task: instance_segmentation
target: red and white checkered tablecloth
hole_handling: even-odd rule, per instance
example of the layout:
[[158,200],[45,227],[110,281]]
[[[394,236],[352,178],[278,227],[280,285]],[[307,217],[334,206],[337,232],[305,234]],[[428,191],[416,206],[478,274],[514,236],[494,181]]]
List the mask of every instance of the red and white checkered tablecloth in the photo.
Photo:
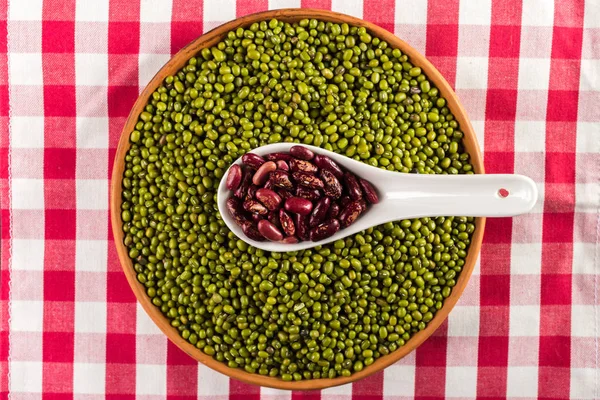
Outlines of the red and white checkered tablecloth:
[[[125,400],[130,399],[283,400],[304,398],[330,400],[442,398],[600,399],[600,2],[596,0],[428,0],[156,0],[0,0],[0,154],[1,230],[0,336],[0,400]],[[160,67],[185,44],[207,30],[242,15],[266,9],[301,6],[331,9],[370,20],[397,34],[428,57],[456,89],[471,118],[484,152],[486,170],[490,173],[521,173],[535,179],[542,197],[532,213],[514,219],[489,219],[480,261],[461,300],[442,327],[415,352],[383,372],[354,384],[315,392],[286,392],[240,384],[193,361],[167,341],[137,304],[118,263],[109,227],[108,197],[111,166],[121,128],[138,93]]]

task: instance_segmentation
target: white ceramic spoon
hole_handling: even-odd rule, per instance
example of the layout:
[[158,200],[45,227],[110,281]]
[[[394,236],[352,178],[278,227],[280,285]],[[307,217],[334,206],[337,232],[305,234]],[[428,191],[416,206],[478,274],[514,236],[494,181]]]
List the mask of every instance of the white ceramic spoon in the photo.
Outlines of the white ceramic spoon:
[[[536,185],[528,176],[512,174],[454,175],[437,175],[400,173],[377,168],[336,153],[312,146],[302,145],[317,154],[327,155],[344,169],[372,183],[379,195],[379,203],[370,206],[351,226],[341,229],[331,237],[318,242],[304,241],[294,244],[287,244],[265,240],[261,242],[248,238],[234,221],[227,209],[226,200],[234,194],[226,188],[225,183],[229,169],[225,174],[218,188],[217,199],[219,211],[228,228],[237,236],[249,244],[263,250],[281,252],[302,250],[335,241],[371,227],[388,222],[411,218],[445,216],[500,217],[516,216],[530,211],[537,201],[538,193]],[[296,143],[279,143],[253,148],[252,153],[263,156],[271,153],[286,152]],[[234,162],[241,165],[241,157]]]

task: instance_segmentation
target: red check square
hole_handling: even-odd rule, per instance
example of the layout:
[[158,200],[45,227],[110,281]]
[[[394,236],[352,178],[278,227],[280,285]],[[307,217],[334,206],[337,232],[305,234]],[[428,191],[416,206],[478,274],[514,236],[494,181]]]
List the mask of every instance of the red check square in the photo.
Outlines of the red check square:
[[65,240],[63,239],[74,240],[76,237],[76,225],[75,217],[76,215],[75,210],[45,210],[45,239],[52,239]]
[[482,275],[480,279],[481,291],[481,306],[508,306],[510,302],[510,275]]
[[547,121],[577,121],[578,100],[579,92],[574,90],[568,91],[560,90],[548,90]]
[[[572,213],[545,213],[543,219],[543,242],[555,243],[564,242],[562,243],[572,242],[573,238],[573,223],[574,217]],[[547,261],[551,263],[551,260]]]
[[[541,305],[567,305],[571,304],[571,290],[572,278],[570,274],[543,274],[541,281]],[[547,262],[552,263],[551,259],[546,260],[543,256],[544,263]],[[545,269],[544,265],[542,265],[542,271],[546,270]]]
[[44,362],[61,362],[72,363],[73,361],[74,348],[73,333],[71,332],[50,332],[46,331],[43,335],[43,356]]
[[44,96],[44,115],[47,117],[57,116],[70,117],[76,117],[76,105],[75,86],[55,85],[45,85],[43,90]]
[[44,301],[74,301],[75,297],[75,272],[71,271],[45,271],[44,276]]
[[129,113],[138,96],[138,90],[136,86],[109,86],[108,91],[108,113],[109,117],[126,117]]
[[553,33],[552,58],[565,59],[579,59],[581,55],[581,51],[583,31],[581,28],[563,27],[555,26]]
[[540,361],[539,363],[540,367],[569,367],[570,363],[570,336],[540,336]]
[[139,50],[140,26],[138,22],[109,22],[108,31],[108,54],[137,54]]
[[42,21],[42,49],[43,53],[74,53],[74,45],[75,25],[74,21]]
[[514,120],[516,114],[517,96],[517,90],[507,89],[489,89],[486,102],[487,118],[489,120]]
[[135,363],[135,334],[127,334],[107,333],[106,338],[107,336],[106,346],[107,350],[106,361],[108,363],[131,364]]
[[520,36],[521,30],[520,26],[498,25],[492,25],[490,29],[490,46],[489,55],[491,58],[498,57],[509,57],[518,58],[520,50]]
[[446,25],[427,25],[427,31],[426,54],[428,56],[447,56],[454,57],[457,55],[458,39],[458,27],[456,24],[450,25],[444,24]]

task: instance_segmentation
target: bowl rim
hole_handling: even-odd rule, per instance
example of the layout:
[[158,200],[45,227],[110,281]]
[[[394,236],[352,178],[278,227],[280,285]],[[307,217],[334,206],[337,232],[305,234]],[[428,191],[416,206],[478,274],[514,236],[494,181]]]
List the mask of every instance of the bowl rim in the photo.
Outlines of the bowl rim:
[[159,308],[153,305],[142,284],[138,281],[126,248],[123,242],[124,236],[120,214],[122,199],[122,176],[125,164],[124,157],[130,146],[129,136],[137,121],[138,117],[154,91],[167,75],[171,75],[184,66],[188,59],[197,54],[200,49],[217,44],[230,31],[242,27],[246,27],[256,22],[273,18],[286,22],[293,22],[303,19],[310,18],[364,27],[374,36],[386,41],[394,48],[398,48],[408,56],[413,65],[420,67],[434,86],[438,88],[447,102],[447,106],[458,121],[464,135],[463,142],[470,155],[475,172],[481,174],[485,173],[479,145],[474,131],[468,117],[455,92],[441,74],[423,55],[392,33],[372,23],[359,18],[327,10],[291,8],[265,11],[247,15],[225,23],[203,34],[188,44],[172,57],[156,74],[142,91],[131,109],[121,132],[113,163],[110,187],[110,218],[114,241],[121,266],[128,282],[137,300],[159,329],[180,349],[199,362],[229,377],[251,384],[280,389],[296,390],[323,389],[353,382],[375,373],[396,362],[407,355],[419,346],[442,324],[462,294],[474,269],[481,248],[486,218],[475,218],[475,229],[463,268],[450,296],[444,300],[443,306],[425,328],[411,337],[404,345],[393,352],[377,359],[374,363],[347,377],[325,378],[286,382],[278,378],[249,373],[242,369],[231,368],[207,355],[180,336],[176,328],[172,327]]

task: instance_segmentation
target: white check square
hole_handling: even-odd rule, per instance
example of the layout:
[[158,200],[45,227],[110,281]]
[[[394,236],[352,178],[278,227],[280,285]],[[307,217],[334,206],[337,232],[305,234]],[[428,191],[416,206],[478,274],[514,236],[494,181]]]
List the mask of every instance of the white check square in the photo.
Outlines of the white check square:
[[200,363],[198,365],[198,376],[197,383],[198,381],[197,393],[199,398],[228,398],[229,394],[229,378],[226,376]]
[[159,69],[168,62],[171,57],[169,54],[154,54],[140,53],[138,57],[139,69],[139,86],[142,87],[146,86],[154,76]]
[[476,397],[477,375],[477,367],[469,366],[470,367],[454,366],[450,366],[446,368],[446,397],[474,398]]
[[584,11],[584,28],[600,28],[600,2],[594,1],[586,1]]
[[42,17],[43,4],[43,0],[19,0],[17,1],[12,1],[8,2],[9,9],[8,10],[8,18],[13,21],[41,21]]
[[598,372],[596,368],[571,368],[570,397],[572,399],[598,399],[599,389],[595,386],[599,384],[597,376]]
[[108,118],[104,117],[77,117],[76,122],[76,126],[77,148],[93,148],[104,149],[108,148]]
[[10,303],[10,330],[14,332],[43,332],[43,301],[39,300],[12,300]]
[[478,306],[456,306],[449,315],[448,320],[448,336],[479,336],[479,324],[480,320],[479,316],[480,314]]
[[10,384],[9,389],[12,394],[27,393],[41,393],[42,389],[42,379],[43,363],[40,361],[10,361]]
[[105,371],[106,367],[104,363],[85,363],[75,362],[73,365],[73,394],[84,394],[101,395],[105,393]]
[[540,327],[540,307],[532,305],[511,305],[510,310],[510,314],[509,335],[512,336],[533,336],[531,337],[539,336],[540,332],[539,325]]
[[161,335],[162,333],[156,325],[150,318],[139,303],[137,303],[136,312],[136,333],[139,335]]
[[101,272],[107,272],[107,248],[108,244],[106,240],[85,240],[81,239],[76,241],[76,248],[75,265],[76,271]]
[[492,9],[491,0],[461,0],[459,6],[459,24],[464,25],[489,25],[491,20],[491,11]]
[[172,6],[172,1],[166,1],[142,0],[140,6],[140,22],[171,22]]
[[136,367],[136,395],[143,395],[164,396],[166,393],[166,365],[158,365],[138,364]]
[[102,54],[75,52],[75,71],[76,85],[81,86],[108,86],[108,55]]
[[11,266],[14,271],[43,271],[44,267],[44,240],[40,239],[18,239],[14,238],[12,242],[12,261]]
[[580,91],[598,91],[600,87],[600,59],[581,59],[580,80]]
[[109,5],[107,1],[103,1],[76,0],[76,13],[75,17],[76,21],[83,21],[104,22],[108,22],[109,12]]
[[518,89],[521,90],[548,90],[550,77],[550,58],[527,58],[523,57],[519,59],[519,66]]
[[91,302],[77,301],[75,304],[75,332],[80,333],[106,333],[106,322],[107,312],[106,303],[102,302]]
[[[301,0],[268,0],[268,9],[270,10],[286,8],[297,8],[301,7]],[[207,20],[205,16],[205,21]]]
[[108,179],[76,179],[76,194],[77,208],[80,210],[108,210]]
[[414,396],[415,378],[415,365],[400,365],[394,364],[385,369],[384,372],[383,393],[384,397],[391,396],[407,397],[409,398]]
[[600,153],[600,124],[596,122],[577,122],[577,133],[576,138],[577,142],[576,144],[577,152],[582,153]]
[[529,366],[510,366],[507,370],[507,391],[506,393],[507,397],[518,397],[537,398],[538,394],[538,368]]
[[43,85],[42,54],[40,53],[9,53],[9,77],[11,85]]
[[[574,241],[573,244],[573,267],[572,274],[587,274],[591,275],[600,273],[596,268],[595,263],[590,261],[595,259],[596,253],[596,243],[589,243]],[[589,277],[589,279],[594,279],[593,277]]]
[[395,16],[394,20],[395,24],[400,25],[408,24],[413,25],[427,24],[427,1],[396,0],[395,5]]
[[545,149],[545,142],[546,126],[545,121],[527,121],[517,120],[515,123],[515,152],[543,152]]
[[522,6],[522,26],[543,26],[552,27],[554,24],[554,2],[543,0],[524,0]]
[[579,184],[576,184],[576,198],[575,211],[585,213],[595,213],[598,211],[598,207],[597,202],[600,197],[600,185],[597,183],[583,183]]
[[484,57],[457,57],[456,74],[456,89],[487,89],[488,73],[488,58]]
[[[346,14],[354,16],[362,19],[363,13],[363,0],[331,0],[331,7],[332,11],[340,12]],[[397,0],[396,3],[397,4],[402,0]]]
[[511,274],[541,274],[541,256],[542,248],[541,243],[513,243],[511,246]]
[[14,178],[12,181],[12,192],[11,205],[13,209],[32,210],[40,210],[44,209],[44,183],[42,179],[30,179]]
[[[236,18],[236,0],[220,0],[218,1],[208,1],[204,3],[204,12],[203,17],[205,22],[220,22],[232,20]],[[269,9],[271,9],[270,4],[269,5]]]
[[595,327],[596,315],[595,317],[596,310],[594,305],[572,305],[571,310],[571,330],[572,336],[579,337],[595,337],[596,335]]
[[11,118],[11,146],[14,148],[44,148],[44,117],[28,116],[29,117],[15,116]]

